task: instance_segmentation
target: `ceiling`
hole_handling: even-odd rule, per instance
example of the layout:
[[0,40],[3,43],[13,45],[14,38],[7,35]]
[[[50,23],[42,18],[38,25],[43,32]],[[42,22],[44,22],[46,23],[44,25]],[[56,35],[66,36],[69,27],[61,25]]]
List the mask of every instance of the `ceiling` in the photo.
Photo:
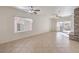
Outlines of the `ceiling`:
[[[32,8],[36,9],[40,9],[40,12],[37,13],[40,15],[48,15],[53,16],[51,15],[56,15],[64,17],[65,16],[69,16],[73,14],[74,13],[74,9],[78,7],[76,6],[35,6]],[[26,10],[26,12],[30,9],[26,6],[18,6],[21,8],[15,7],[22,10]]]
[[74,13],[74,9],[78,7],[75,6],[46,6],[42,7],[34,7],[40,9],[41,10],[40,13],[42,14],[46,14],[55,15],[56,14],[60,16],[69,16],[73,14]]

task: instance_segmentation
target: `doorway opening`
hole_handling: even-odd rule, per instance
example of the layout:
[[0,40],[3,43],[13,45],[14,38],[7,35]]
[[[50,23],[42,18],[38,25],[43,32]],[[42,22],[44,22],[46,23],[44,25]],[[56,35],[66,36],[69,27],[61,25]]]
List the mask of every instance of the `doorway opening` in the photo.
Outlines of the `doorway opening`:
[[71,21],[65,21],[61,22],[57,22],[57,30],[58,32],[62,32],[68,34],[71,32]]

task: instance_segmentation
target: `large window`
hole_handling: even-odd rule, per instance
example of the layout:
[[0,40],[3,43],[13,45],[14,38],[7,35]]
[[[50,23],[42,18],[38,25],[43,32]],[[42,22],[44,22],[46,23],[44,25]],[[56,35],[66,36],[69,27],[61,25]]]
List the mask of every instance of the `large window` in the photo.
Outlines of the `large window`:
[[21,32],[32,31],[32,19],[19,17],[15,17],[14,20],[14,29],[15,33]]

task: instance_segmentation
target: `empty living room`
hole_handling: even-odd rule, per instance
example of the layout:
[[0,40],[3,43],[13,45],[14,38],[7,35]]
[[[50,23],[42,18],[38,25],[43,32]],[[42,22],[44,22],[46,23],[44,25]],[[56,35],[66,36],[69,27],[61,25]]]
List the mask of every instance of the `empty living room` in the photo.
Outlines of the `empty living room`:
[[79,53],[79,19],[78,21],[79,17],[79,7],[77,6],[0,6],[0,53]]

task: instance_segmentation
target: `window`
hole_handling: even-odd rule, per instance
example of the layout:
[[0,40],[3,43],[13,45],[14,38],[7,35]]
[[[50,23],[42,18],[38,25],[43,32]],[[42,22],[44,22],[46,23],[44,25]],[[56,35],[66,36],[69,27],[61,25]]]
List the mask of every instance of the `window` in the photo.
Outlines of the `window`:
[[14,20],[14,27],[15,33],[28,31],[32,31],[32,19],[19,17],[15,17]]

